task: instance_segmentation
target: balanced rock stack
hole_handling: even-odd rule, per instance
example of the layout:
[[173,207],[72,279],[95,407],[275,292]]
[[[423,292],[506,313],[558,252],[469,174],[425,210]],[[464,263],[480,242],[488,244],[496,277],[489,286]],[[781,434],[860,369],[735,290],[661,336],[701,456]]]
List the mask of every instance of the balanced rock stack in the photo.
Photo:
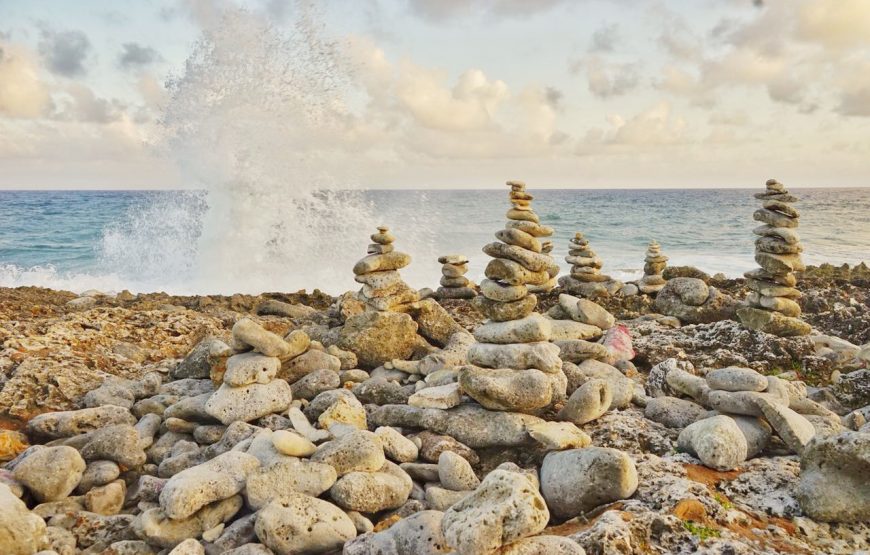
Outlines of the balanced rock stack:
[[438,260],[442,265],[442,276],[440,280],[440,286],[436,292],[436,296],[441,299],[469,299],[475,297],[477,293],[475,284],[465,276],[468,270],[468,260],[465,256],[453,254],[439,257]]
[[[526,282],[528,291],[534,293],[548,292],[556,286],[556,279],[559,272],[559,266],[550,256],[553,246],[552,241],[543,238],[552,236],[554,230],[547,226],[540,225],[540,219],[531,207],[531,202],[534,197],[526,191],[526,185],[519,181],[508,181],[507,185],[512,188],[509,197],[512,207],[507,214],[508,221],[505,229],[496,233],[496,237],[505,243],[530,250],[540,254],[549,261],[546,271],[547,279],[542,282],[542,276]],[[535,234],[531,234],[526,228],[529,223],[536,224]]]
[[666,282],[663,273],[667,263],[668,257],[661,253],[660,245],[653,239],[649,244],[645,257],[644,272],[644,276],[638,283],[638,288],[642,293],[649,294],[657,293],[665,286]]
[[609,276],[599,273],[603,264],[601,260],[589,245],[582,233],[576,232],[574,238],[570,240],[569,252],[565,259],[572,267],[570,275],[561,277],[558,282],[566,292],[587,297],[609,296],[617,292],[623,285],[620,281],[614,280]]
[[559,271],[559,266],[552,258],[551,253],[553,249],[553,243],[549,240],[541,241],[542,248],[541,253],[550,257],[553,262],[548,271],[550,275],[550,279],[546,283],[539,285],[530,284],[527,286],[529,291],[533,293],[545,293],[554,289],[557,285],[557,279]]
[[375,234],[371,235],[372,244],[367,247],[368,255],[356,263],[353,269],[355,281],[364,284],[356,297],[374,310],[383,311],[395,310],[403,305],[419,301],[419,293],[404,283],[398,270],[409,265],[411,260],[410,255],[395,251],[393,244],[395,238],[388,228],[381,226]]
[[801,259],[802,248],[796,231],[800,213],[790,205],[797,200],[779,181],[772,179],[766,182],[767,191],[754,196],[763,201],[763,207],[754,213],[754,219],[765,224],[752,231],[760,236],[755,243],[756,248],[755,259],[761,268],[745,273],[750,291],[747,298],[748,306],[737,311],[740,320],[746,327],[781,336],[796,336],[809,334],[812,327],[799,319],[801,308],[795,300],[802,295],[796,288],[795,271],[803,271],[805,267]]
[[552,259],[543,253],[539,238],[551,235],[552,229],[540,225],[530,205],[531,196],[525,193],[523,183],[507,182],[511,189],[510,197],[513,207],[507,213],[508,222],[505,228],[495,234],[502,242],[489,243],[482,250],[492,258],[485,270],[486,279],[480,285],[481,295],[474,299],[474,306],[489,319],[473,332],[477,342],[470,347],[467,357],[470,364],[461,368],[458,376],[461,389],[488,410],[531,412],[544,408],[565,396],[566,382],[558,347],[550,342],[552,331],[551,321],[540,314],[533,312],[537,303],[537,297],[528,291],[528,284],[543,285],[549,281]]

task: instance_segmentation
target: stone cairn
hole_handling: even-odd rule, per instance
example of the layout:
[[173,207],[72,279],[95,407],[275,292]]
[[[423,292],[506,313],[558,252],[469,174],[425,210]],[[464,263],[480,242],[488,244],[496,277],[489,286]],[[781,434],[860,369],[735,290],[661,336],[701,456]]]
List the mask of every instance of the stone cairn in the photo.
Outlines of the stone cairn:
[[642,293],[649,294],[657,293],[665,286],[666,282],[663,273],[667,263],[668,257],[661,253],[660,245],[653,239],[649,244],[645,257],[644,272],[644,276],[638,283],[638,288]]
[[528,284],[543,285],[552,278],[548,271],[553,265],[552,258],[543,253],[540,237],[549,237],[553,230],[541,225],[531,206],[531,196],[525,192],[525,185],[517,182],[507,182],[511,188],[510,199],[513,206],[507,213],[508,220],[505,229],[498,231],[495,236],[501,241],[488,244],[482,250],[492,258],[485,270],[486,279],[480,285],[481,296],[475,298],[474,305],[489,319],[474,331],[476,341],[467,352],[470,365],[461,368],[458,376],[461,390],[489,410],[532,412],[546,407],[565,396],[566,379],[561,370],[562,363],[558,347],[550,342],[552,328],[550,320],[534,312],[538,298],[528,290]]
[[442,264],[442,276],[440,280],[440,286],[436,292],[436,296],[441,299],[469,299],[475,297],[477,293],[475,284],[465,276],[468,270],[468,258],[462,255],[452,254],[454,255],[445,255],[438,258],[438,262]]
[[[546,256],[550,261],[547,271],[549,277],[544,283],[530,282],[526,285],[529,292],[534,293],[542,293],[551,291],[557,284],[556,279],[559,272],[559,266],[552,258],[550,254],[553,248],[552,241],[543,238],[552,236],[554,230],[547,226],[541,226],[539,218],[532,208],[531,201],[535,198],[526,191],[526,185],[519,181],[510,181],[506,184],[512,188],[509,196],[512,207],[507,214],[508,222],[506,226],[508,229],[500,231],[496,234],[497,238],[509,244],[529,249]],[[539,235],[534,236],[538,243],[528,241],[520,235],[509,230],[523,231],[524,222],[531,222],[539,225],[538,231]]]
[[395,237],[387,227],[381,226],[375,234],[371,235],[372,244],[367,247],[368,255],[356,263],[353,269],[356,281],[363,284],[357,295],[357,299],[376,311],[389,311],[419,300],[419,293],[404,282],[398,270],[410,265],[411,258],[408,254],[395,251],[393,244]]
[[740,321],[748,328],[782,336],[807,335],[812,327],[799,319],[802,310],[795,300],[802,295],[795,287],[796,283],[795,271],[803,271],[805,267],[800,256],[802,249],[796,229],[799,221],[799,212],[790,205],[798,199],[787,191],[784,185],[773,179],[766,181],[766,192],[753,195],[763,201],[763,207],[753,214],[754,219],[764,224],[752,230],[757,235],[755,259],[761,268],[745,273],[750,291],[747,300],[748,306],[737,311]]
[[624,285],[620,282],[600,273],[603,262],[592,249],[582,233],[577,232],[570,242],[568,255],[565,259],[572,267],[570,275],[559,278],[559,283],[566,292],[587,297],[599,297],[613,295]]

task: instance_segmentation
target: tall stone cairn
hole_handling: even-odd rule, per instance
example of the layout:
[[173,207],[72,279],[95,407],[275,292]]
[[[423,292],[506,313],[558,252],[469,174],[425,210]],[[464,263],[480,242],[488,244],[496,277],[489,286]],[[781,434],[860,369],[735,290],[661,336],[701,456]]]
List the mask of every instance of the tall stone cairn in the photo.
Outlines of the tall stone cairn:
[[353,270],[357,282],[363,284],[361,289],[357,294],[357,298],[369,307],[379,311],[387,311],[394,310],[402,305],[419,301],[419,293],[406,284],[402,279],[399,270],[409,265],[411,261],[410,255],[395,251],[393,244],[395,238],[388,228],[381,226],[371,237],[372,242],[367,249],[368,255],[356,263]]
[[534,412],[564,398],[567,384],[557,346],[549,342],[552,332],[551,321],[535,311],[537,297],[529,291],[528,285],[542,285],[550,281],[552,268],[555,264],[551,257],[544,253],[540,238],[550,236],[553,229],[541,225],[530,204],[531,196],[525,193],[525,184],[511,181],[507,183],[511,188],[510,198],[513,206],[508,212],[505,228],[495,233],[499,241],[485,245],[483,252],[492,257],[485,270],[486,279],[480,284],[480,294],[471,302],[488,319],[473,332],[476,342],[469,349],[467,359],[470,364],[460,369],[458,379],[461,389],[488,410]]
[[802,310],[796,300],[802,295],[795,287],[796,283],[795,271],[803,271],[805,267],[800,255],[803,250],[796,230],[799,222],[799,212],[790,204],[799,200],[789,193],[783,185],[773,178],[766,182],[766,192],[753,195],[764,202],[762,208],[755,211],[753,218],[763,224],[752,231],[758,236],[755,243],[755,260],[761,268],[744,273],[750,292],[746,300],[748,306],[737,310],[737,315],[745,327],[781,336],[796,336],[810,334],[811,326],[799,319]]
[[644,261],[644,276],[638,283],[638,287],[641,292],[647,294],[657,293],[665,286],[666,281],[663,276],[663,272],[667,264],[668,257],[661,253],[660,245],[653,239],[649,244]]
[[591,247],[581,232],[577,232],[570,241],[568,254],[565,259],[572,267],[570,275],[559,278],[559,285],[567,292],[572,294],[591,298],[608,296],[617,292],[623,284],[607,275],[599,273],[604,264]]
[[442,264],[442,276],[440,280],[440,286],[436,292],[436,297],[440,299],[469,299],[475,297],[477,293],[475,284],[465,276],[468,270],[468,258],[462,255],[452,254],[454,255],[445,255],[438,258],[438,262]]

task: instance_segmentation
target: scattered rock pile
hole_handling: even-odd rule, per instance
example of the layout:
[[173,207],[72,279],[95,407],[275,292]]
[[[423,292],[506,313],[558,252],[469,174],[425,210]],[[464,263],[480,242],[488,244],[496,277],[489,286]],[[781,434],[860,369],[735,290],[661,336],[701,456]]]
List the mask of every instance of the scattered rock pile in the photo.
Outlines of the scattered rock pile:
[[589,245],[582,233],[578,232],[570,241],[569,252],[565,259],[572,267],[570,275],[559,278],[559,285],[568,293],[590,298],[611,296],[623,288],[623,283],[599,272],[603,265],[601,260]]
[[469,299],[475,297],[477,293],[475,284],[465,276],[468,270],[468,259],[464,256],[455,254],[442,256],[438,258],[438,262],[442,264],[442,276],[440,280],[440,286],[435,293],[438,299]]
[[660,245],[653,239],[649,244],[644,261],[644,277],[637,283],[639,291],[646,294],[653,294],[657,293],[665,286],[666,282],[663,273],[667,264],[668,257],[661,253]]
[[368,255],[356,263],[353,269],[356,281],[363,284],[357,295],[358,299],[375,310],[381,311],[396,310],[407,304],[417,301],[420,297],[418,292],[410,287],[402,280],[399,270],[409,265],[411,260],[410,255],[393,250],[395,238],[388,228],[381,226],[375,234],[371,235],[372,244],[368,245]]
[[763,202],[762,208],[755,211],[753,218],[763,224],[752,231],[757,235],[755,259],[761,268],[745,273],[751,293],[747,297],[748,306],[740,309],[738,313],[740,320],[746,327],[781,336],[808,335],[812,328],[800,319],[801,307],[795,300],[802,295],[796,288],[795,271],[803,271],[805,267],[801,259],[802,248],[796,231],[799,221],[799,212],[790,205],[798,200],[778,181],[771,179],[766,182],[766,192],[754,195]]

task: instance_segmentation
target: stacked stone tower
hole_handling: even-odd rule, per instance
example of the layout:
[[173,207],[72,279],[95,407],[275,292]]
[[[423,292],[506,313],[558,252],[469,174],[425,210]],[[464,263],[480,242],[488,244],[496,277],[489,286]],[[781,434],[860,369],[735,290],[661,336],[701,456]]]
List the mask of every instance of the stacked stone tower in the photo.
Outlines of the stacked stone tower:
[[475,284],[465,276],[468,270],[468,260],[465,256],[453,254],[439,257],[438,260],[442,265],[442,276],[440,280],[440,286],[436,292],[436,296],[441,299],[469,299],[475,297],[477,293]]
[[662,289],[666,283],[663,273],[667,263],[668,257],[661,253],[660,245],[653,239],[649,244],[645,257],[644,276],[638,283],[638,287],[640,291],[646,294],[651,294],[656,293]]
[[758,236],[755,243],[755,260],[761,268],[745,273],[751,291],[747,297],[748,306],[737,311],[739,319],[746,327],[781,336],[807,335],[811,330],[810,326],[799,319],[801,308],[796,301],[802,294],[795,288],[796,282],[795,271],[803,271],[805,267],[801,259],[802,247],[796,230],[799,222],[799,212],[790,205],[798,199],[790,194],[783,185],[773,178],[766,182],[766,192],[753,195],[764,203],[762,208],[755,211],[753,218],[763,224],[752,231]]
[[480,284],[480,295],[473,300],[474,304],[488,319],[474,331],[476,342],[468,351],[469,366],[463,366],[459,373],[460,387],[465,393],[490,410],[532,412],[548,406],[564,397],[567,384],[557,346],[549,342],[552,332],[550,320],[535,312],[537,297],[529,291],[528,285],[543,285],[551,279],[552,258],[543,252],[540,238],[552,235],[552,229],[541,226],[530,204],[531,196],[526,193],[524,183],[509,182],[513,207],[508,211],[506,227],[495,234],[500,241],[487,244],[482,250],[492,258],[485,270],[486,279]]
[[577,232],[570,242],[568,255],[565,259],[572,267],[570,275],[561,277],[558,282],[566,292],[585,297],[598,297],[612,295],[621,288],[623,284],[607,275],[599,273],[603,262],[592,249],[582,233]]
[[356,282],[364,284],[356,297],[371,308],[380,311],[394,310],[403,305],[419,301],[419,293],[403,282],[398,270],[409,265],[411,260],[410,255],[395,251],[393,244],[395,237],[387,227],[378,227],[378,232],[370,236],[373,243],[368,246],[368,255],[356,263],[353,269]]

